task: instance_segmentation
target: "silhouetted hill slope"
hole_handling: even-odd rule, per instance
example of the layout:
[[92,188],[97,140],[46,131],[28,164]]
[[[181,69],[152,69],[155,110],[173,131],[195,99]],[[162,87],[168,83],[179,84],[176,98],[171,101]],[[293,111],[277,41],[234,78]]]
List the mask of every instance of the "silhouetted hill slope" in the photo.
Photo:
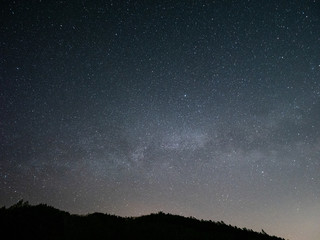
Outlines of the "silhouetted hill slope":
[[235,240],[243,239],[250,240],[277,240],[284,239],[278,237],[270,236],[263,232],[258,233],[251,230],[243,229],[224,224],[223,222],[201,221],[194,218],[189,218],[168,214],[160,213],[134,218],[126,218],[100,213],[95,213],[83,216],[77,215],[72,215],[68,213],[43,204],[35,206],[31,206],[26,202],[21,201],[9,208],[4,207],[0,209],[0,219],[1,233],[0,237],[7,236],[11,239],[137,239],[141,240],[148,239],[164,239],[168,240],[189,239]]

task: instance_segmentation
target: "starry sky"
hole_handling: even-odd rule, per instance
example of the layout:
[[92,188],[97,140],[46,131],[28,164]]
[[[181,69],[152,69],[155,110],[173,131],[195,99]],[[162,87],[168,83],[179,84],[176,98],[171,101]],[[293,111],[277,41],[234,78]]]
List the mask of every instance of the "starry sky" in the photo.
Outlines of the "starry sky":
[[217,221],[248,228],[293,240],[320,240],[320,1],[231,0],[227,1],[172,1],[131,1],[15,0],[3,0],[0,6],[0,206],[10,206],[22,198],[33,204],[44,203],[74,213],[102,212],[124,216],[137,216],[159,211]]

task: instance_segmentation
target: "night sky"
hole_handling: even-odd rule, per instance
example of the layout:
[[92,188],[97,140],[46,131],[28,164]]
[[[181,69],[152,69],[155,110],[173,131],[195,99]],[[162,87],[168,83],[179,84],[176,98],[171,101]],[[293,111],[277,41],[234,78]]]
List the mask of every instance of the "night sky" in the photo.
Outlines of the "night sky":
[[31,204],[44,203],[74,213],[102,212],[124,216],[137,216],[159,211],[217,221],[248,228],[293,240],[320,240],[320,1],[241,0],[237,1],[78,1],[64,0],[12,1],[2,0],[0,11],[0,206],[9,206],[21,199],[28,200]]

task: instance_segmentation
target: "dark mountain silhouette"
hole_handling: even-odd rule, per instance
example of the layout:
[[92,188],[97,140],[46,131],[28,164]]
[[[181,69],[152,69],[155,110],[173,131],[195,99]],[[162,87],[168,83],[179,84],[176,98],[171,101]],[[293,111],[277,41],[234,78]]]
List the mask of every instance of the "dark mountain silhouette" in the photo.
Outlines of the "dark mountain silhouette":
[[260,233],[227,225],[223,222],[217,222],[198,220],[192,217],[188,218],[180,216],[162,213],[162,212],[145,216],[125,218],[101,213],[96,213],[85,215],[73,215],[68,213],[43,204],[32,206],[22,200],[9,208],[2,207],[0,210],[0,219],[1,233],[0,237],[6,236],[10,239],[82,239],[140,239],[138,240],[151,239],[179,240],[198,239],[227,240],[281,240],[282,238],[267,235],[264,231]]

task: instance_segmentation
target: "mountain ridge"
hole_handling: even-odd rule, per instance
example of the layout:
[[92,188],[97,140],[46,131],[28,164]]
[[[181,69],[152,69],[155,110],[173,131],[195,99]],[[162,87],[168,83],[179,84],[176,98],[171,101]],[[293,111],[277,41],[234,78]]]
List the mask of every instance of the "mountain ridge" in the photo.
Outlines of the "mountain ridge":
[[166,240],[187,239],[238,240],[238,239],[255,240],[285,240],[282,238],[274,236],[270,236],[262,230],[260,233],[246,228],[241,229],[235,226],[228,225],[221,221],[217,222],[205,220],[199,220],[193,217],[185,217],[162,212],[154,213],[137,217],[123,217],[97,212],[84,215],[71,214],[65,211],[60,210],[45,204],[31,205],[27,202],[19,201],[18,203],[8,208],[4,207],[0,208],[0,225],[4,236],[11,236],[11,239],[142,239],[168,239]]

